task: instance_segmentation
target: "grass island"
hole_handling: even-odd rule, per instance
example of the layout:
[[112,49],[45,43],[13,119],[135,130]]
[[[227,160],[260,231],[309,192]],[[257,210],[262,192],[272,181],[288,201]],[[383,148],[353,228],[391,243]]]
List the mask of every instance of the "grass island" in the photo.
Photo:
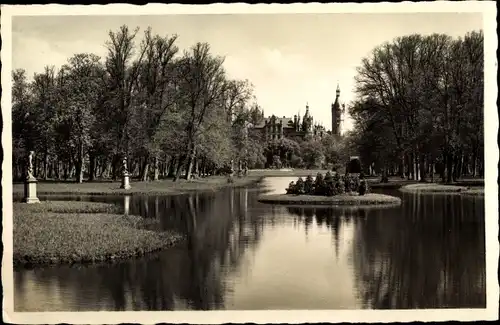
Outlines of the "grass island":
[[421,183],[417,184],[412,184],[406,185],[400,188],[401,191],[406,192],[422,193],[435,194],[459,194],[463,195],[484,196],[484,187],[470,187],[458,185],[452,185],[433,183]]
[[384,205],[397,205],[401,204],[401,199],[393,196],[375,193],[369,193],[369,188],[368,183],[361,174],[361,176],[348,174],[341,176],[337,173],[333,174],[328,171],[324,176],[320,173],[317,174],[315,180],[310,174],[304,181],[301,177],[295,182],[291,182],[286,190],[286,194],[278,194],[262,195],[258,200],[263,203],[294,205],[352,206],[361,207],[366,207]]
[[148,230],[147,226],[157,222],[137,216],[124,215],[117,206],[112,204],[76,201],[43,201],[38,204],[13,203],[14,216],[13,221],[13,261],[16,266],[22,265],[27,266],[57,264],[90,263],[115,261],[123,259],[142,255],[172,246],[183,238],[178,234],[171,232]]
[[365,207],[377,205],[398,205],[402,203],[400,198],[382,194],[370,193],[363,195],[361,195],[354,193],[343,194],[332,196],[301,195],[293,194],[277,194],[265,195],[259,198],[259,201],[263,203],[293,205],[311,205],[334,206],[354,206]]

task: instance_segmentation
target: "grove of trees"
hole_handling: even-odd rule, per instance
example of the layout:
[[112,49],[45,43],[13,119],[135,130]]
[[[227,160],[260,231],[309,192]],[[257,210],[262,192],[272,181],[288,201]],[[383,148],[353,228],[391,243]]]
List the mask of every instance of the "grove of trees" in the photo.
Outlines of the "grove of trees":
[[118,31],[110,31],[106,45],[108,52],[104,60],[91,53],[74,54],[60,69],[47,66],[42,73],[36,73],[30,82],[24,69],[13,71],[13,104],[12,109],[13,131],[13,179],[23,178],[28,151],[35,151],[34,170],[36,178],[74,179],[78,182],[100,178],[116,178],[120,176],[122,159],[126,156],[130,174],[143,180],[171,176],[177,179],[182,175],[188,179],[192,173],[210,174],[228,166],[232,160],[259,161],[262,152],[248,137],[242,136],[245,128],[240,127],[260,114],[260,109],[255,102],[251,85],[247,80],[229,80],[223,66],[224,59],[211,53],[209,44],[199,42],[182,54],[176,44],[177,35],[160,36],[147,29],[139,41],[139,29],[132,30],[123,25]]
[[188,179],[194,174],[201,176],[227,172],[231,168],[273,168],[288,167],[319,168],[338,164],[339,145],[331,136],[320,139],[284,139],[266,142],[253,132],[248,132],[248,126],[259,124],[264,117],[263,111],[256,103],[252,85],[248,80],[231,80],[223,69],[224,58],[211,53],[209,44],[199,42],[182,54],[176,44],[177,35],[160,36],[148,28],[141,39],[138,27],[133,30],[123,25],[118,31],[110,31],[106,45],[108,55],[103,59],[93,53],[79,53],[74,55],[61,67],[46,66],[43,72],[35,74],[30,82],[25,70],[19,69],[12,72],[13,84],[12,98],[13,142],[13,174],[15,181],[24,177],[27,152],[34,151],[34,176],[40,179],[73,179],[79,182],[110,178],[115,179],[121,176],[123,158],[127,158],[128,170],[132,177],[145,181],[171,177],[175,180],[181,177]]
[[357,149],[365,166],[369,166],[379,173],[399,175],[411,179],[425,181],[427,176],[434,179],[436,172],[446,182],[451,182],[465,175],[476,176],[484,176],[483,101],[484,82],[483,78],[484,70],[483,35],[482,31],[473,31],[460,38],[454,39],[446,35],[435,34],[427,36],[415,35],[400,37],[389,43],[376,47],[368,58],[363,59],[356,77],[357,100],[349,110],[355,124],[350,140]]

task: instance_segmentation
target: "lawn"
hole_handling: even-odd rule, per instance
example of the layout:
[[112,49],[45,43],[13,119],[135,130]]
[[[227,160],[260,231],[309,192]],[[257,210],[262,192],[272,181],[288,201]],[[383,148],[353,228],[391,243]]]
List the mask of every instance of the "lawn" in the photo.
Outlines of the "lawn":
[[[256,183],[262,178],[257,176],[238,177],[234,177],[232,183],[228,183],[228,178],[224,176],[214,176],[210,177],[194,179],[189,181],[180,179],[174,183],[171,179],[145,182],[139,181],[130,183],[132,188],[128,190],[120,189],[121,183],[120,181],[111,182],[113,181],[84,182],[79,184],[72,182],[48,182],[40,181],[37,185],[37,194],[51,194],[68,195],[75,194],[96,195],[145,194],[153,195],[172,194],[180,194],[195,191],[215,191],[228,186],[237,187]],[[13,185],[13,191],[14,195],[23,195],[24,187],[23,183],[17,183]]]
[[43,201],[38,204],[13,203],[13,257],[14,265],[30,265],[72,263],[88,263],[118,260],[141,255],[171,246],[180,240],[181,236],[172,232],[163,232],[147,230],[146,226],[157,221],[136,216],[124,216],[118,207],[110,204],[73,201]]

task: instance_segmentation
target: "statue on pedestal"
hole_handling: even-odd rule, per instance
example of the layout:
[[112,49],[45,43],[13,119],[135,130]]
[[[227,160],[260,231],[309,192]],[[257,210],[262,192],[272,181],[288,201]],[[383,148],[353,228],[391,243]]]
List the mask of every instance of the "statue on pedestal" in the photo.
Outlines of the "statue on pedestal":
[[28,157],[28,163],[27,174],[27,178],[34,178],[33,171],[33,161],[34,151],[30,151]]
[[123,167],[122,170],[123,168],[122,172],[123,170],[123,175],[125,176],[129,175],[128,174],[127,159],[128,158],[124,158],[123,161]]
[[40,202],[37,196],[37,181],[33,174],[33,163],[34,151],[30,151],[27,160],[27,173],[26,178],[24,184],[24,197],[23,202],[31,204],[32,203],[38,203]]

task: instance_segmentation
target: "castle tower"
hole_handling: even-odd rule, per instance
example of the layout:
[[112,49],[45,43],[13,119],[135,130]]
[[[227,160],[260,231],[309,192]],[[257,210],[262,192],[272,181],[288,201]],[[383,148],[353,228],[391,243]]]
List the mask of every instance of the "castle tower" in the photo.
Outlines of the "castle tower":
[[306,107],[306,112],[303,118],[302,130],[307,133],[310,133],[312,130],[313,123],[313,119],[309,111],[309,106],[307,102]]
[[340,88],[338,84],[337,85],[336,94],[336,98],[334,103],[331,105],[332,121],[332,135],[335,135],[340,136],[341,111],[341,106],[339,101],[340,93]]

